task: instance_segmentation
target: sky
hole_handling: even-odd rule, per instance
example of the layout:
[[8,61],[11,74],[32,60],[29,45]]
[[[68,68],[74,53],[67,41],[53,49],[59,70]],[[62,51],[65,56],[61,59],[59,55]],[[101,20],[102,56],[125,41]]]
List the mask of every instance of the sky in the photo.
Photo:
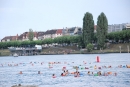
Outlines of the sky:
[[108,20],[108,24],[115,24],[130,23],[130,0],[0,0],[0,39],[4,38],[6,36],[14,36],[18,34],[19,35],[25,32],[29,31],[29,29],[32,29],[34,31],[44,31],[54,29],[62,29],[66,27],[82,27],[83,25],[83,18],[85,13],[88,12],[92,13],[95,24],[97,23],[97,17],[101,14],[99,13],[104,12]]

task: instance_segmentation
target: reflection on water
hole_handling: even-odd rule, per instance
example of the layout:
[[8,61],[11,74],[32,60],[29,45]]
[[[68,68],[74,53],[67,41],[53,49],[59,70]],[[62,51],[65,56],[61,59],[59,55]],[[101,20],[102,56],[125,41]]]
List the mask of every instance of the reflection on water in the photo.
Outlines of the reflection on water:
[[[11,86],[16,84],[31,85],[37,85],[40,87],[65,87],[96,87],[94,86],[101,87],[129,87],[130,83],[130,68],[128,68],[124,67],[128,64],[130,65],[130,54],[126,53],[122,54],[87,54],[67,55],[52,55],[32,56],[22,56],[15,58],[17,57],[0,57],[0,87],[11,87]],[[78,69],[81,74],[80,77],[75,78],[73,74],[69,74],[68,76],[62,77],[60,76],[63,71],[62,72],[62,67],[66,67],[69,72],[75,72],[75,70],[73,67],[73,66],[77,66],[80,68]],[[107,72],[111,72],[113,74],[106,76],[99,76],[87,75],[88,71],[93,72],[94,74],[98,72],[99,71],[101,71],[101,73]],[[111,66],[111,68],[108,68],[94,69],[95,64],[98,67],[107,66],[105,67]],[[100,61],[98,64],[96,61],[96,57],[98,56],[100,57]],[[58,64],[48,64],[48,62],[54,62]],[[52,74],[56,74],[56,78],[52,78]],[[119,68],[118,65],[122,65],[123,68]],[[114,76],[115,71],[117,74],[117,76]],[[23,74],[19,74],[19,73],[21,70]],[[42,74],[38,74],[38,71],[42,72],[40,73]],[[86,66],[89,69],[85,69]],[[48,67],[53,67],[51,68]]]

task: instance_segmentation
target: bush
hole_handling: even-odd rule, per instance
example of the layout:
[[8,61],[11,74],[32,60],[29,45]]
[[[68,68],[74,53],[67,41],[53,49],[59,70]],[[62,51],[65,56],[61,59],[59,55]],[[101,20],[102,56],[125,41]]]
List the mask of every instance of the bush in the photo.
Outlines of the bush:
[[89,43],[88,45],[87,43],[87,51],[90,52],[93,50],[93,44]]

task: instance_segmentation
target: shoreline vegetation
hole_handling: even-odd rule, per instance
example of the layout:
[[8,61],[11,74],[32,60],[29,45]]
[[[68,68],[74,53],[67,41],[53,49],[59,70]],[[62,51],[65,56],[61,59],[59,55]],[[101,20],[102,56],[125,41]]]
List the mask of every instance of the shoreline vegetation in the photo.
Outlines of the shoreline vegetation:
[[[127,45],[128,46],[130,47],[130,43],[119,43],[117,44],[110,44],[106,49],[102,50],[92,50],[91,52],[87,52],[87,50],[85,49],[80,49],[75,46],[71,46],[59,47],[53,47],[43,48],[42,53],[41,51],[40,55],[59,55],[74,54],[101,54],[114,53],[130,53],[130,49],[129,52],[128,51]],[[10,55],[10,51],[7,49],[1,49],[0,52],[0,56],[9,56]],[[121,50],[120,50],[119,46],[121,46]]]

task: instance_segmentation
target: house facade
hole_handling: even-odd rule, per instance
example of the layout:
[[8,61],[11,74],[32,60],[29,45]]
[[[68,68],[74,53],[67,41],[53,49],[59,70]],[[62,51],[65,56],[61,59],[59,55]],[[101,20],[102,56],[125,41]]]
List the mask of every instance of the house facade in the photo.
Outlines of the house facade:
[[44,33],[46,32],[37,32],[37,36],[38,40],[43,40],[44,38]]
[[62,35],[81,35],[82,33],[82,29],[79,27],[73,27],[69,28],[65,27],[67,28],[63,29],[62,33],[64,34]]
[[56,31],[58,30],[47,30],[44,34],[44,39],[50,38],[54,39],[56,36]]
[[58,37],[63,36],[62,31],[64,29],[57,29],[55,36],[56,35],[55,37]]
[[7,36],[5,37],[0,41],[3,42],[16,41],[17,40],[17,36]]
[[[29,40],[29,32],[25,32],[19,36],[18,37],[18,41],[24,41]],[[38,32],[33,32],[34,36],[33,35],[33,40],[38,40]]]

